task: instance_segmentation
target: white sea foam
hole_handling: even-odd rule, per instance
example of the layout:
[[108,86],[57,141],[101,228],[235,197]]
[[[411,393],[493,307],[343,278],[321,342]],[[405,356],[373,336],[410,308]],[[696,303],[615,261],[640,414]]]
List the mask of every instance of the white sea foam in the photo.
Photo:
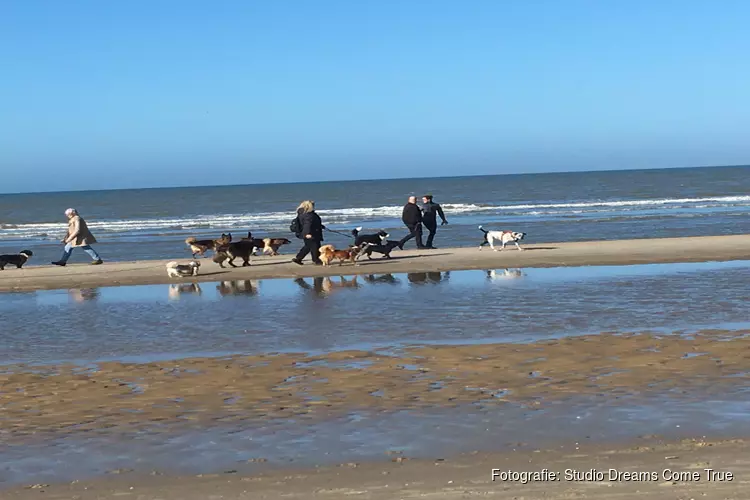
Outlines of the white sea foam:
[[[750,196],[718,196],[698,198],[672,198],[633,200],[595,200],[568,202],[504,204],[481,204],[467,203],[441,204],[449,217],[458,215],[489,214],[535,217],[584,216],[603,212],[627,216],[628,212],[648,210],[654,212],[682,209],[697,210],[720,207],[750,207]],[[267,229],[286,230],[294,215],[292,211],[246,214],[212,214],[184,217],[89,221],[89,225],[93,232],[108,233],[167,234],[200,233],[204,230],[234,230],[239,231]],[[329,225],[354,225],[371,220],[394,220],[399,222],[403,206],[355,207],[317,210]],[[65,223],[40,222],[23,224],[5,221],[0,224],[0,240],[30,239],[57,240],[64,234],[66,227]]]

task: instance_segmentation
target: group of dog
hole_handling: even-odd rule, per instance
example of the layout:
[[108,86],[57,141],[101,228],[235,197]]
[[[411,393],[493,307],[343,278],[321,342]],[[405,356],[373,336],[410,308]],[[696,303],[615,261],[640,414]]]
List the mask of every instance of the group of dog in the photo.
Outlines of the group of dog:
[[[220,238],[199,240],[193,236],[184,240],[195,260],[197,254],[204,258],[207,251],[214,251],[214,256],[212,260],[224,268],[224,262],[236,268],[234,261],[241,258],[243,267],[250,266],[250,258],[259,251],[267,255],[278,256],[280,247],[292,242],[286,238],[254,238],[251,231],[239,241],[233,241],[231,233],[222,233]],[[381,230],[373,234],[361,234],[362,227],[358,227],[350,231],[355,240],[348,248],[338,249],[329,243],[319,248],[320,260],[323,266],[330,266],[335,260],[341,265],[346,261],[356,266],[359,259],[365,255],[371,260],[373,252],[382,254],[382,258],[390,259],[392,251],[396,248],[403,250],[403,241],[389,240],[389,233]],[[484,238],[478,249],[486,245],[490,246],[492,250],[498,251],[494,244],[499,241],[501,251],[510,243],[514,243],[518,250],[523,250],[518,242],[525,238],[526,233],[513,231],[488,231],[480,225],[479,230],[483,232]],[[185,265],[173,261],[166,264],[168,277],[180,277],[197,276],[201,263],[194,260]]]

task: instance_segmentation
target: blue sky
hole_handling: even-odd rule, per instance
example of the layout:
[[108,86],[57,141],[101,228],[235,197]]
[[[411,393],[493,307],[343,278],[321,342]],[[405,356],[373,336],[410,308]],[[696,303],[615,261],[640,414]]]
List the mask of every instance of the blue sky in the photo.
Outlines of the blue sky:
[[132,0],[127,2],[12,0],[0,3],[0,168],[0,192],[245,183],[632,168],[647,168],[750,163],[750,66],[749,3],[743,1],[469,0],[222,1]]

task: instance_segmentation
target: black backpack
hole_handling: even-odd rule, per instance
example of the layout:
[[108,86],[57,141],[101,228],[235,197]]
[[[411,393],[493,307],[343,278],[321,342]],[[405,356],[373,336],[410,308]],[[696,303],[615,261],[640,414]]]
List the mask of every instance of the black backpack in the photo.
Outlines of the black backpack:
[[302,231],[301,222],[300,224],[299,216],[298,216],[294,218],[289,227],[290,231],[299,237]]

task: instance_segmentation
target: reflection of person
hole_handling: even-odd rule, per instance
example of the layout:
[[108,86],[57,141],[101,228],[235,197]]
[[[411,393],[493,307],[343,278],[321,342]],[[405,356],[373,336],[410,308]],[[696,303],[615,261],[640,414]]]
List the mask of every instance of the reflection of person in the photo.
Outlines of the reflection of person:
[[99,255],[90,245],[97,242],[95,238],[88,228],[86,222],[78,213],[75,209],[69,208],[64,212],[68,220],[68,229],[65,238],[61,241],[65,245],[63,253],[59,260],[51,263],[60,266],[65,266],[74,248],[80,248],[86,252],[93,260],[91,264],[94,265],[102,264],[103,262]]
[[315,211],[315,205],[313,201],[307,200],[301,203],[297,210],[297,216],[299,221],[300,231],[295,236],[304,240],[304,245],[293,260],[291,261],[299,265],[303,265],[302,260],[310,253],[311,259],[315,265],[322,265],[319,252],[321,244],[323,240],[323,232],[324,226],[319,216]]
[[325,295],[324,284],[324,277],[314,277],[312,286],[308,283],[302,278],[298,278],[293,281],[302,288],[306,290],[312,291],[316,295]]
[[216,288],[221,296],[234,295],[258,295],[258,282],[251,280],[237,280],[235,281],[224,281],[217,285]]
[[422,199],[423,203],[422,210],[422,222],[429,233],[427,238],[426,245],[426,249],[435,249],[433,242],[437,228],[437,215],[442,219],[441,225],[446,225],[448,222],[440,205],[433,202],[433,195],[425,195]]
[[[409,282],[417,284],[423,284],[429,282],[434,283],[438,283],[442,281],[444,276],[439,272],[428,272],[424,273],[408,273],[407,276]],[[445,278],[446,280],[449,279],[449,273],[446,273]]]
[[399,248],[403,250],[403,245],[411,239],[416,237],[416,244],[418,249],[423,249],[424,247],[422,236],[422,213],[419,207],[416,203],[416,196],[410,196],[406,205],[404,206],[402,214],[402,221],[409,231],[409,234],[400,240],[399,244]]

